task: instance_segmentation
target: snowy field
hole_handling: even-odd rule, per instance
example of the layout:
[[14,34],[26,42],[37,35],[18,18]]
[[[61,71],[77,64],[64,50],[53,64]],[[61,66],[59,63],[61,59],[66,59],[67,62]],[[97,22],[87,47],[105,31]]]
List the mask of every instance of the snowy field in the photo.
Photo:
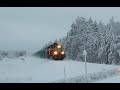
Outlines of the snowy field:
[[[4,60],[0,60],[0,83],[44,83],[53,82],[57,80],[64,79],[64,74],[66,79],[67,78],[83,75],[85,74],[85,63],[83,62],[74,61],[70,60],[57,61],[44,59],[34,57],[30,56],[25,56],[27,57],[13,58],[10,59],[6,58],[2,59]],[[112,69],[113,68],[118,66],[109,65],[99,64],[87,63],[87,68],[88,74],[91,73],[103,71]],[[65,69],[65,74],[64,72]],[[118,77],[120,77],[119,75]]]

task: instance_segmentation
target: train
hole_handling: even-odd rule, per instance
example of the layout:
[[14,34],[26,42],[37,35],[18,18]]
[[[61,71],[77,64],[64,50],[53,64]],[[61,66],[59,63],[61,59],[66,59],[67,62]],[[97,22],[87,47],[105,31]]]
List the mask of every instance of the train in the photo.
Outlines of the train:
[[61,60],[65,59],[66,57],[65,51],[62,45],[58,43],[53,43],[55,44],[49,45],[46,49],[46,56],[48,59]]

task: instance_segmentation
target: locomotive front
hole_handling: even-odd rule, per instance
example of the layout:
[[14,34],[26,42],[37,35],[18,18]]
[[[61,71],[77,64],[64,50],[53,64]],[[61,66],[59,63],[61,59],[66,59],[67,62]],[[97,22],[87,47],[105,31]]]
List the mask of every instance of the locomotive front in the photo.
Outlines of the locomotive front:
[[55,60],[63,60],[65,57],[65,52],[62,46],[63,45],[57,44],[59,43],[55,43],[52,45],[51,46],[48,51],[48,55],[50,59],[51,58]]

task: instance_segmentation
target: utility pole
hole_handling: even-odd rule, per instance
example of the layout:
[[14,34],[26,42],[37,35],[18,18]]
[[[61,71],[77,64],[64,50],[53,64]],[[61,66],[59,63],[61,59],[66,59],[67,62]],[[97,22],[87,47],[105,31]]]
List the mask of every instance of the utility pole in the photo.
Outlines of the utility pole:
[[66,81],[66,74],[65,71],[66,73],[65,68],[65,64],[64,66],[64,84]]
[[86,61],[86,57],[87,53],[85,49],[83,52],[83,54],[85,58],[85,71],[87,75],[87,68]]

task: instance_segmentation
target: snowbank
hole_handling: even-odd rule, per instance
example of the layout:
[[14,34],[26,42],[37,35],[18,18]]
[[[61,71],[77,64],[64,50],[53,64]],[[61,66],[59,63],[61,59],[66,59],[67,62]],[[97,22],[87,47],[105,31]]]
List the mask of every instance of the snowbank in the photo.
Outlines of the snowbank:
[[96,73],[92,73],[85,75],[83,75],[71,78],[65,79],[67,80],[64,79],[53,82],[56,83],[87,83],[96,82],[96,81],[108,78],[118,75],[119,75],[118,69],[120,68],[116,67],[118,68],[113,68],[109,70],[101,71]]
[[102,80],[100,80],[96,82],[93,83],[120,83],[120,75],[116,76],[114,76],[114,77]]

